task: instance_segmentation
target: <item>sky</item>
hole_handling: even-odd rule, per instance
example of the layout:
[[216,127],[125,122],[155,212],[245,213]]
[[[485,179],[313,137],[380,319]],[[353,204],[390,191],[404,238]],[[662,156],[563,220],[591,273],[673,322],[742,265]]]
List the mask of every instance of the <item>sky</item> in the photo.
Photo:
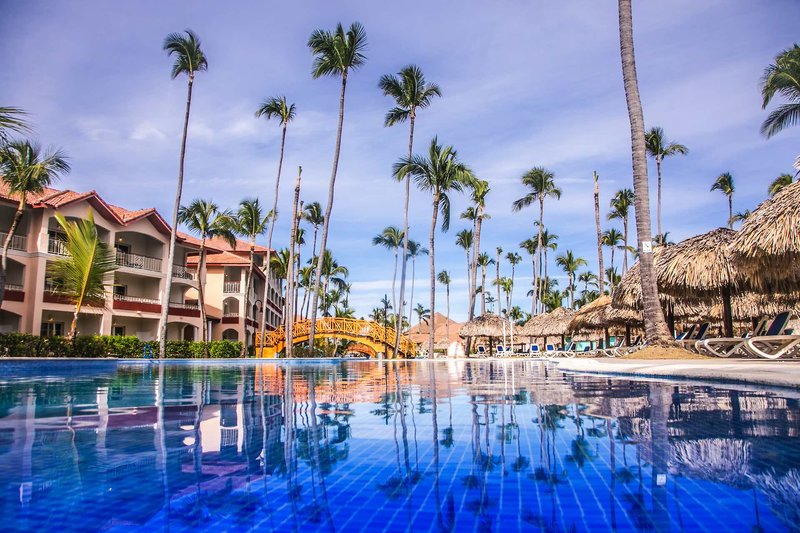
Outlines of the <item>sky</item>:
[[[194,88],[183,199],[206,198],[233,209],[242,198],[258,196],[267,205],[272,201],[280,141],[279,125],[253,116],[266,97],[284,95],[297,106],[297,119],[289,126],[274,247],[287,246],[293,185],[299,165],[303,167],[301,199],[325,204],[334,148],[340,84],[335,78],[313,79],[307,40],[312,31],[360,21],[368,35],[367,61],[348,80],[343,141],[328,248],[350,270],[351,304],[363,317],[391,290],[393,255],[370,242],[386,225],[402,225],[403,187],[392,179],[392,166],[407,151],[408,125],[384,128],[383,116],[393,103],[377,89],[378,78],[412,63],[419,65],[444,94],[418,115],[414,151],[422,154],[433,137],[455,146],[461,159],[491,185],[481,249],[515,251],[525,258],[517,268],[513,304],[530,311],[531,265],[518,243],[534,234],[535,209],[512,213],[511,202],[525,194],[519,178],[534,165],[552,170],[562,199],[545,201],[545,227],[559,236],[557,252],[550,255],[549,271],[565,288],[568,279],[554,264],[554,256],[570,249],[597,271],[592,172],[599,172],[603,229],[622,225],[604,220],[613,192],[632,185],[629,126],[620,66],[616,2],[609,0],[540,1],[337,2],[87,1],[0,0],[0,103],[29,110],[39,141],[65,150],[74,169],[57,186],[80,191],[94,189],[110,202],[130,208],[155,207],[169,220],[174,199],[187,79],[170,79],[171,63],[161,46],[166,34],[190,28],[200,36],[210,67],[198,75]],[[759,79],[776,54],[795,43],[800,4],[794,0],[668,0],[634,3],[635,52],[646,126],[662,126],[668,137],[689,147],[689,154],[664,163],[663,224],[674,242],[727,224],[727,199],[709,188],[718,174],[730,171],[735,181],[734,212],[752,209],[765,198],[768,184],[781,173],[789,172],[800,149],[800,128],[789,129],[767,140],[758,131],[768,112],[761,109]],[[454,236],[469,225],[457,217],[469,202],[464,195],[453,194],[451,231],[436,235],[436,270],[451,272],[451,317],[462,321],[467,315],[466,259]],[[412,191],[410,237],[427,245],[432,206],[430,194]],[[428,261],[424,257],[417,264],[414,303],[428,304]],[[651,207],[655,215],[655,165],[650,161]],[[445,312],[445,290],[438,286],[436,311]],[[504,261],[501,275],[510,276],[510,267]]]

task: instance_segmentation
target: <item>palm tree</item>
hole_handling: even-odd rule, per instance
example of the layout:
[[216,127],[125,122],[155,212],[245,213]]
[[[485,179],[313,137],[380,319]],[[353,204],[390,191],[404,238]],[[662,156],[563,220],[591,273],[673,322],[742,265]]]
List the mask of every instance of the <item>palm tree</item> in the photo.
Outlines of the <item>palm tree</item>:
[[794,179],[793,175],[785,173],[777,177],[770,185],[768,191],[769,195],[773,197],[785,187],[791,184]]
[[[175,256],[176,238],[183,183],[185,158],[193,85],[196,73],[207,70],[207,59],[201,48],[200,39],[190,30],[186,30],[184,34],[172,33],[165,38],[163,48],[170,57],[175,55],[175,60],[172,67],[171,76],[173,80],[184,73],[188,79],[187,97],[180,153],[178,177],[174,204],[167,265],[167,274],[165,284],[164,293],[168,298],[171,291]],[[158,336],[160,353],[166,354],[166,336],[168,316],[168,305],[162,305]]]
[[736,213],[732,218],[733,223],[734,222],[743,222],[749,218],[752,213],[749,209],[744,210],[746,211]]
[[422,304],[417,304],[415,311],[418,317],[419,325],[424,321],[428,322],[430,318],[430,310],[425,308]]
[[22,218],[28,195],[40,193],[62,175],[71,171],[66,156],[59,150],[44,151],[39,145],[28,141],[13,141],[0,147],[0,178],[7,188],[9,197],[18,197],[19,200],[15,214],[3,244],[2,257],[0,264],[0,306],[4,298],[8,251],[12,240]]
[[[506,261],[511,265],[511,276],[512,286],[513,288],[513,284],[515,277],[515,268],[517,264],[521,263],[522,257],[518,254],[514,252],[508,252],[505,257]],[[513,291],[511,297],[513,300]]]
[[396,288],[396,281],[400,248],[406,242],[404,232],[399,228],[395,226],[387,226],[383,231],[372,239],[373,246],[381,246],[394,252],[394,266],[392,282],[392,300],[394,309],[399,309],[397,305]]
[[103,302],[109,285],[108,275],[117,269],[116,258],[109,246],[98,235],[92,212],[89,211],[86,219],[80,219],[76,221],[67,221],[63,215],[56,213],[55,218],[67,237],[64,242],[67,256],[48,264],[47,275],[53,281],[53,291],[75,302],[73,318],[68,336],[71,341],[75,339],[77,332],[77,322],[82,306],[86,302]]
[[525,196],[513,202],[512,207],[513,211],[518,211],[533,204],[538,201],[539,209],[538,226],[537,253],[534,265],[534,286],[537,290],[532,300],[531,314],[535,315],[538,296],[538,265],[541,265],[544,202],[547,197],[561,198],[561,190],[555,186],[553,173],[541,167],[535,167],[524,174],[521,179],[522,183],[528,190]]
[[450,324],[450,290],[451,278],[448,272],[446,270],[439,272],[437,278],[438,282],[445,286],[446,290],[446,313],[447,311],[446,320],[446,336],[449,342],[450,336],[449,326]]
[[675,243],[669,240],[669,236],[670,232],[665,232],[665,233],[654,236],[654,242],[660,246],[671,245]]
[[[249,240],[249,262],[245,290],[246,298],[249,298],[252,285],[252,279],[255,266],[255,247],[257,237],[263,235],[266,230],[268,219],[271,219],[270,214],[264,215],[260,202],[258,198],[252,199],[245,199],[240,202],[238,210],[233,220],[233,228],[235,233]],[[247,345],[242,348],[247,350]],[[262,300],[262,306],[266,304]],[[257,320],[259,317],[252,317]]]
[[302,218],[313,227],[312,257],[316,257],[317,252],[316,248],[318,231],[320,227],[324,222],[324,217],[321,206],[318,202],[311,202],[304,207]]
[[502,247],[497,246],[495,252],[496,250],[496,260],[495,258],[496,274],[494,284],[496,287],[496,300],[498,303],[498,308],[500,304],[500,288],[499,284],[500,274],[500,268],[501,258],[503,251]]
[[564,271],[569,277],[570,308],[574,308],[575,277],[576,273],[581,266],[587,266],[587,263],[585,259],[575,256],[571,250],[567,250],[565,253],[556,257],[556,262]]
[[[545,228],[542,232],[542,234],[543,268],[543,277],[548,278],[548,250],[555,251],[558,247],[557,243],[559,236],[551,233]],[[541,270],[541,264],[540,266],[540,272]]]
[[[438,85],[427,82],[423,73],[417,65],[409,65],[401,69],[397,75],[383,75],[379,81],[379,87],[385,96],[390,96],[394,101],[395,107],[388,111],[385,117],[385,128],[409,120],[409,134],[408,157],[412,158],[413,150],[414,131],[417,110],[427,108],[435,97],[441,97],[441,91]],[[410,174],[405,181],[405,188],[403,240],[403,258],[407,256],[408,250],[409,212],[410,190]],[[406,261],[404,260],[401,269],[400,298],[401,308],[397,309],[398,320],[396,331],[401,332],[400,323],[404,314],[404,306],[406,274]],[[399,346],[399,334],[394,347],[396,354]]]
[[611,286],[617,286],[621,280],[621,275],[618,274],[615,268],[608,268],[605,272],[605,276]]
[[[231,247],[235,247],[235,237],[233,231],[236,227],[233,215],[229,212],[220,210],[218,206],[211,200],[195,199],[187,206],[181,206],[178,213],[178,222],[185,225],[189,231],[199,235],[201,241],[197,268],[198,290],[198,302],[201,318],[201,338],[203,342],[208,341],[207,328],[207,320],[205,306],[205,276],[206,244],[208,239],[218,237],[224,239]],[[168,307],[171,293],[165,293],[161,306]],[[206,354],[208,349],[206,344]]]
[[471,199],[473,203],[474,215],[474,241],[471,270],[468,273],[468,282],[471,277],[471,282],[469,288],[469,299],[468,316],[471,321],[474,317],[474,313],[476,293],[478,258],[480,254],[480,242],[482,230],[482,222],[491,216],[485,213],[486,199],[490,190],[488,181],[476,179],[472,185]]
[[467,282],[468,294],[471,289],[471,268],[472,263],[470,255],[474,245],[474,234],[472,230],[465,229],[460,231],[456,234],[456,239],[455,241],[456,245],[464,249],[466,255],[467,279],[466,284]]
[[599,283],[600,279],[597,275],[590,271],[586,271],[581,273],[580,273],[577,279],[579,283],[583,283],[584,287],[583,292],[587,292],[589,285],[592,285],[599,288]]
[[482,278],[481,287],[482,300],[481,305],[481,315],[485,314],[486,310],[486,274],[488,266],[495,263],[495,260],[489,257],[488,253],[484,252],[478,256],[478,264],[481,268],[481,280]]
[[[630,210],[634,205],[635,200],[633,191],[630,189],[623,189],[618,191],[612,198],[610,202],[611,210],[607,216],[608,220],[621,220],[623,224],[623,230],[622,237],[624,246],[627,248],[628,244],[628,221]],[[626,251],[623,257],[623,273],[627,271],[627,263],[628,255]]]
[[[290,223],[289,256],[288,266],[286,275],[287,285],[285,307],[284,333],[285,339],[285,356],[292,359],[294,352],[294,325],[296,318],[296,311],[294,306],[295,300],[295,278],[294,271],[296,258],[295,257],[295,251],[298,244],[298,230],[300,222],[303,205],[300,200],[300,196],[302,173],[302,166],[298,166],[298,171],[295,183]],[[314,345],[309,343],[309,349],[313,352]],[[324,292],[327,297],[327,285]]]
[[[602,238],[600,220],[600,204],[599,181],[599,176],[597,172],[593,170],[594,194],[594,204],[597,246],[599,272],[604,271],[602,245]],[[598,288],[600,293],[604,292],[602,275],[599,279],[599,286]]]
[[431,225],[429,239],[430,265],[430,291],[431,331],[429,337],[429,353],[433,358],[434,350],[435,310],[435,235],[438,216],[440,211],[442,216],[441,230],[448,231],[450,222],[450,203],[449,192],[454,191],[462,192],[465,187],[472,185],[474,178],[472,173],[466,165],[458,160],[457,151],[451,146],[441,146],[435,136],[430,143],[428,157],[416,156],[402,159],[395,164],[394,172],[398,181],[410,174],[414,179],[418,188],[424,192],[430,192],[433,196]]
[[[621,242],[624,242],[624,236],[614,227],[603,232],[602,237],[602,244],[611,248],[611,269],[614,269],[614,264],[615,250]],[[613,291],[614,286],[612,283],[611,290]]]
[[429,253],[427,248],[422,247],[420,243],[413,240],[409,240],[408,245],[408,252],[405,259],[411,259],[411,288],[409,300],[409,309],[413,309],[413,301],[415,285],[415,266],[416,258],[423,255],[427,255]]
[[664,158],[676,155],[684,155],[688,154],[688,148],[684,145],[672,142],[668,142],[662,128],[660,127],[654,127],[645,133],[645,146],[647,154],[655,160],[657,167],[657,220],[658,234],[662,231],[661,219],[662,193],[662,179],[661,166]]
[[800,45],[796,44],[794,46],[781,52],[776,56],[775,61],[766,68],[762,80],[762,109],[766,109],[776,94],[783,96],[789,102],[781,105],[771,112],[761,127],[761,133],[769,138],[787,127],[795,125],[800,121]]
[[513,288],[513,281],[508,277],[503,277],[499,279],[498,285],[502,290],[505,295],[506,299],[506,313],[511,309],[511,295]]
[[345,96],[348,76],[351,70],[355,70],[362,66],[366,59],[364,52],[367,44],[365,28],[355,21],[346,32],[340,22],[334,31],[317,30],[312,33],[307,44],[315,57],[312,69],[312,76],[316,79],[324,76],[337,77],[341,79],[341,87],[336,141],[326,207],[322,229],[312,297],[311,321],[309,335],[309,345],[313,350],[315,333],[315,324],[320,283],[335,192],[335,184],[341,147],[344,113]]
[[631,130],[633,181],[635,197],[635,213],[640,266],[640,272],[643,300],[643,310],[646,342],[653,344],[672,344],[674,341],[669,331],[660,305],[650,244],[651,230],[648,184],[646,143],[643,114],[636,72],[633,42],[633,29],[631,0],[618,0],[619,12],[620,49],[624,86]]
[[8,142],[8,133],[12,132],[22,134],[31,132],[31,128],[26,118],[28,114],[23,110],[19,108],[10,106],[0,106],[0,147]]
[[[275,184],[273,202],[267,238],[268,253],[271,253],[274,227],[278,212],[278,205],[281,175],[284,156],[285,143],[288,123],[294,119],[296,114],[295,104],[289,104],[285,96],[267,98],[260,105],[254,114],[258,118],[263,117],[267,120],[277,118],[281,129],[281,141],[277,173]],[[263,339],[266,330],[268,293],[271,276],[271,261],[266,261],[265,276],[266,280],[262,299],[264,303],[262,307],[262,321],[260,334]]]
[[727,197],[729,210],[728,225],[732,230],[733,222],[733,218],[732,197],[735,191],[735,187],[733,177],[728,171],[719,175],[711,186],[710,191],[718,190]]

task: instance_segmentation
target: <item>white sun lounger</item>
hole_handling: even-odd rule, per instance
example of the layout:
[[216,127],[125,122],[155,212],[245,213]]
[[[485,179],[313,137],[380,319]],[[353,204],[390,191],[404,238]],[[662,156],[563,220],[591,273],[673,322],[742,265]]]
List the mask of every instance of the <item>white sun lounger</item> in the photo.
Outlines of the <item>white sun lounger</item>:
[[765,334],[771,321],[766,319],[762,319],[753,331],[743,337],[725,337],[706,339],[696,342],[695,346],[697,351],[703,354],[726,358],[735,355],[746,355],[746,342],[748,338],[753,337],[761,336]]

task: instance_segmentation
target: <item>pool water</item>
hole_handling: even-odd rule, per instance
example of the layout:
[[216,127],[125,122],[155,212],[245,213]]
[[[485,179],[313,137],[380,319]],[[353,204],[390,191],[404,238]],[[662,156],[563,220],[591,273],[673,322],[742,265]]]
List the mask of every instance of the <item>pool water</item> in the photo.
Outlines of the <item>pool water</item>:
[[0,531],[35,531],[381,531],[787,531],[800,525],[800,396],[792,391],[766,392],[739,387],[605,378],[562,373],[546,362],[450,361],[412,362],[233,362],[217,363],[96,361],[0,362]]

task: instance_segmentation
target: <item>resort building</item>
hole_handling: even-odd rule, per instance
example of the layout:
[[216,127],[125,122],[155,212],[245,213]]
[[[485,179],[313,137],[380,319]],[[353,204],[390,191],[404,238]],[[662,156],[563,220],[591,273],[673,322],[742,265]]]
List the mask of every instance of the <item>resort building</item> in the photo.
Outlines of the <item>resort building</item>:
[[[63,233],[54,215],[58,212],[68,220],[81,219],[93,214],[100,237],[115,249],[118,268],[113,274],[113,287],[104,301],[84,305],[78,323],[78,335],[133,335],[145,340],[156,339],[160,315],[165,299],[169,307],[167,338],[171,340],[199,340],[201,328],[200,311],[197,300],[198,282],[196,268],[189,266],[199,252],[199,241],[179,232],[176,246],[172,288],[168,298],[163,298],[166,282],[170,226],[155,209],[129,210],[106,202],[94,191],[81,193],[47,188],[42,193],[27,196],[22,218],[9,247],[5,297],[0,312],[0,332],[21,332],[50,336],[66,334],[71,323],[74,306],[53,291],[47,272],[48,264],[66,255]],[[249,254],[249,244],[238,243],[235,250],[214,241],[208,247],[210,264],[206,288],[210,338],[249,339],[260,320],[260,299],[263,294],[264,274],[257,269],[250,298],[245,299],[243,294]],[[8,231],[20,201],[8,194],[5,184],[0,186],[0,230]],[[274,327],[279,323],[281,305],[277,280],[272,281],[270,294],[268,326]],[[244,265],[217,263],[216,256],[233,260],[244,255]],[[257,259],[262,265],[267,253],[267,248],[258,247]],[[226,286],[234,277],[240,284]],[[2,232],[0,238],[4,243],[7,233]]]

